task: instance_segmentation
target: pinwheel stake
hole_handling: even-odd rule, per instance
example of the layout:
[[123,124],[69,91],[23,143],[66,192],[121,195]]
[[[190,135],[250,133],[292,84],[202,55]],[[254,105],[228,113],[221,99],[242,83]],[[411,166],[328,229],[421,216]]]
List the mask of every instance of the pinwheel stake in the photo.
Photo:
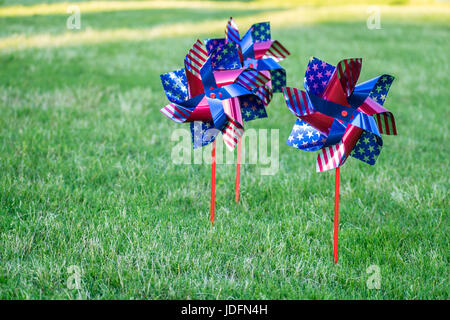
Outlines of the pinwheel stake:
[[211,226],[214,222],[215,200],[215,183],[216,163],[216,142],[214,139],[212,146],[212,165],[211,184],[211,199],[210,212],[210,216]]
[[338,240],[339,220],[339,183],[340,167],[336,167],[335,188],[335,206],[334,227],[334,263],[337,264],[338,258]]
[[235,202],[238,203],[239,201],[239,194],[240,178],[240,174],[241,156],[241,139],[238,143],[237,152],[237,157],[236,174],[236,178],[235,197]]
[[[216,137],[220,131],[228,149],[233,150],[238,144],[238,156],[236,184],[236,202],[239,198],[240,166],[241,147],[240,140],[244,133],[243,122],[261,118],[268,117],[265,108],[271,101],[274,83],[279,86],[285,82],[285,72],[276,62],[279,58],[273,56],[272,50],[279,49],[280,45],[275,41],[270,41],[270,31],[268,23],[264,23],[266,37],[269,41],[264,42],[254,37],[255,33],[250,31],[244,36],[246,43],[245,49],[241,49],[241,41],[238,37],[231,41],[227,33],[234,28],[229,22],[225,39],[206,39],[206,44],[198,39],[186,56],[184,63],[184,68],[161,75],[162,83],[167,96],[171,103],[161,109],[162,113],[172,120],[178,123],[190,122],[194,149],[213,143],[212,154],[211,198],[210,217],[211,225],[214,221],[215,203]],[[260,43],[257,50],[253,50],[253,43]],[[253,58],[256,63],[248,63]],[[253,26],[263,27],[258,24]]]
[[373,166],[381,150],[382,144],[381,134],[396,135],[397,131],[393,114],[384,108],[383,104],[394,77],[387,75],[383,75],[357,85],[362,63],[362,59],[350,59],[342,60],[336,67],[316,58],[311,58],[307,67],[304,80],[305,91],[287,87],[283,88],[283,93],[289,110],[298,117],[287,142],[290,146],[307,151],[319,151],[316,169],[320,172],[336,168],[335,187],[334,246],[334,263],[338,262],[339,200],[339,186],[340,174],[339,169],[350,155]]

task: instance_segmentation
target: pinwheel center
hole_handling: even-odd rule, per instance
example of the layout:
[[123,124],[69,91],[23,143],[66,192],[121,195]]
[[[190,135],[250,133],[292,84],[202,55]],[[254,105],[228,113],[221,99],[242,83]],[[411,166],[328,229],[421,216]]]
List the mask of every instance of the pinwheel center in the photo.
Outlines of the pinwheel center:
[[211,93],[210,96],[210,98],[215,99],[215,97],[216,97],[214,93]]
[[348,115],[347,111],[343,110],[341,113],[342,116],[345,117]]

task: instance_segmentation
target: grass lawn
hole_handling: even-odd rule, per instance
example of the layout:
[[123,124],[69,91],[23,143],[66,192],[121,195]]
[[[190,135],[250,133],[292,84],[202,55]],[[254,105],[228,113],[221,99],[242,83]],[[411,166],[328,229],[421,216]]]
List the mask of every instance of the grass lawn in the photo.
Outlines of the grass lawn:
[[[380,31],[366,28],[366,6],[279,8],[242,4],[228,9],[216,1],[207,8],[125,8],[113,11],[99,9],[81,14],[82,30],[66,30],[67,12],[32,15],[39,1],[24,1],[31,14],[2,14],[18,1],[5,1],[0,12],[0,299],[63,299],[68,298],[119,299],[449,299],[449,124],[449,63],[450,41],[449,6],[421,8],[383,5]],[[209,223],[210,165],[176,165],[171,162],[172,131],[184,127],[165,118],[158,110],[167,103],[158,75],[181,67],[186,52],[197,38],[220,37],[230,14],[236,19],[242,33],[254,22],[272,20],[272,37],[286,46],[292,55],[281,64],[287,69],[288,86],[300,88],[309,56],[316,56],[332,64],[349,57],[363,57],[362,82],[385,72],[396,76],[385,106],[395,114],[399,136],[384,136],[384,147],[375,167],[350,158],[341,170],[340,227],[340,262],[335,266],[332,259],[334,172],[315,173],[316,153],[301,152],[284,144],[295,121],[279,93],[275,95],[268,109],[268,119],[249,122],[248,128],[280,129],[280,168],[275,176],[261,176],[260,165],[243,165],[240,204],[234,204],[235,165],[217,165],[216,221],[212,229]],[[381,289],[372,291],[366,287],[368,266],[379,265],[381,273]],[[81,289],[68,289],[69,265],[81,268]]]

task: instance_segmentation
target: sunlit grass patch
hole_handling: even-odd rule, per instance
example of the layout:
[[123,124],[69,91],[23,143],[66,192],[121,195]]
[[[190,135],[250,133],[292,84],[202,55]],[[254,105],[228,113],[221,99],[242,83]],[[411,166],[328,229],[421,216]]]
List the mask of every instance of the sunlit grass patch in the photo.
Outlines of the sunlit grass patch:
[[[86,44],[94,44],[121,41],[149,41],[153,39],[182,36],[198,36],[210,34],[220,35],[224,29],[224,25],[228,15],[224,12],[223,19],[208,19],[197,22],[175,22],[169,25],[159,25],[149,28],[141,28],[85,29],[78,31],[66,31],[59,34],[49,34],[45,33],[33,35],[21,34],[0,38],[0,50],[17,50],[31,48],[37,48],[70,46]],[[367,6],[341,6],[337,7],[301,7],[279,11],[269,11],[248,16],[237,16],[236,19],[244,30],[254,22],[270,20],[272,27],[279,28],[306,25],[327,22],[350,21],[361,21],[361,27],[364,28],[367,17]],[[441,7],[431,6],[381,6],[382,22],[395,20],[407,23],[417,23],[425,21],[436,23],[450,19],[450,6]]]
[[51,1],[48,3],[38,0],[25,1],[22,1],[6,2],[6,6],[0,8],[0,17],[5,17],[9,16],[14,17],[40,15],[66,15],[68,6],[75,5],[84,13],[105,12],[131,10],[166,9],[197,9],[234,10],[245,10],[285,8],[300,6],[305,6],[324,7],[346,5],[403,5],[439,5],[439,2],[431,0],[358,0],[354,1],[344,0],[299,0],[277,1],[264,0],[246,1],[199,1],[167,0],[163,1],[159,0],[149,1],[80,1]]
[[82,13],[108,12],[112,11],[162,9],[190,9],[241,10],[251,10],[269,8],[286,7],[278,4],[252,2],[230,1],[85,1],[83,2],[59,2],[50,4],[44,3],[28,6],[18,5],[14,6],[0,7],[0,17],[14,17],[40,15],[67,15],[67,8],[71,5],[76,5]]

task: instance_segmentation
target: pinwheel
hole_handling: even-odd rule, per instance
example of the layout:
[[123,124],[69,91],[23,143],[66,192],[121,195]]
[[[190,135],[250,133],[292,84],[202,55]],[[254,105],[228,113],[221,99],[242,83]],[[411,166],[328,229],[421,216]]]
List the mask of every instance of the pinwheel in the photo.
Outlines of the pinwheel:
[[[241,68],[236,44],[230,43],[209,54],[202,41],[197,40],[186,56],[184,63],[186,68],[160,75],[167,97],[171,103],[162,108],[161,112],[174,121],[179,123],[190,122],[194,148],[213,143],[212,154],[211,220],[212,224],[214,220],[215,194],[215,163],[216,137],[218,133],[222,132],[224,143],[232,151],[244,133],[243,120],[243,107],[241,110],[241,103],[248,106],[247,101],[252,101],[251,109],[254,117],[261,117],[266,116],[265,106],[270,102],[272,95],[269,74],[263,71],[258,71],[251,68]],[[226,66],[220,70],[216,69],[219,62]]]
[[334,263],[338,261],[339,198],[339,169],[350,156],[374,166],[382,146],[381,134],[396,135],[397,131],[393,114],[387,110],[383,106],[388,91],[394,79],[391,75],[382,75],[357,85],[362,65],[362,59],[348,59],[340,61],[336,67],[316,58],[311,58],[307,67],[304,80],[305,91],[287,87],[283,88],[283,93],[289,110],[298,117],[286,144],[299,149],[309,151],[319,151],[316,168],[320,172],[336,168],[335,191],[334,246]]
[[[231,16],[227,24],[225,32],[225,38],[213,39],[206,39],[206,48],[210,54],[214,52],[219,53],[230,44],[236,44],[239,56],[239,61],[234,60],[226,62],[226,58],[219,62],[213,66],[218,70],[237,67],[250,68],[267,73],[271,80],[270,84],[273,92],[281,92],[282,87],[286,85],[286,73],[282,66],[277,63],[290,55],[289,51],[278,42],[271,39],[270,22],[264,22],[252,25],[242,38],[240,38],[238,27]],[[241,142],[238,142],[237,162],[236,171],[236,203],[239,199],[240,169]],[[245,121],[251,120],[255,118],[254,113],[250,110],[255,109],[254,105],[251,101],[247,101],[247,106],[243,112],[243,117]],[[259,117],[266,117],[265,113],[259,113]]]

